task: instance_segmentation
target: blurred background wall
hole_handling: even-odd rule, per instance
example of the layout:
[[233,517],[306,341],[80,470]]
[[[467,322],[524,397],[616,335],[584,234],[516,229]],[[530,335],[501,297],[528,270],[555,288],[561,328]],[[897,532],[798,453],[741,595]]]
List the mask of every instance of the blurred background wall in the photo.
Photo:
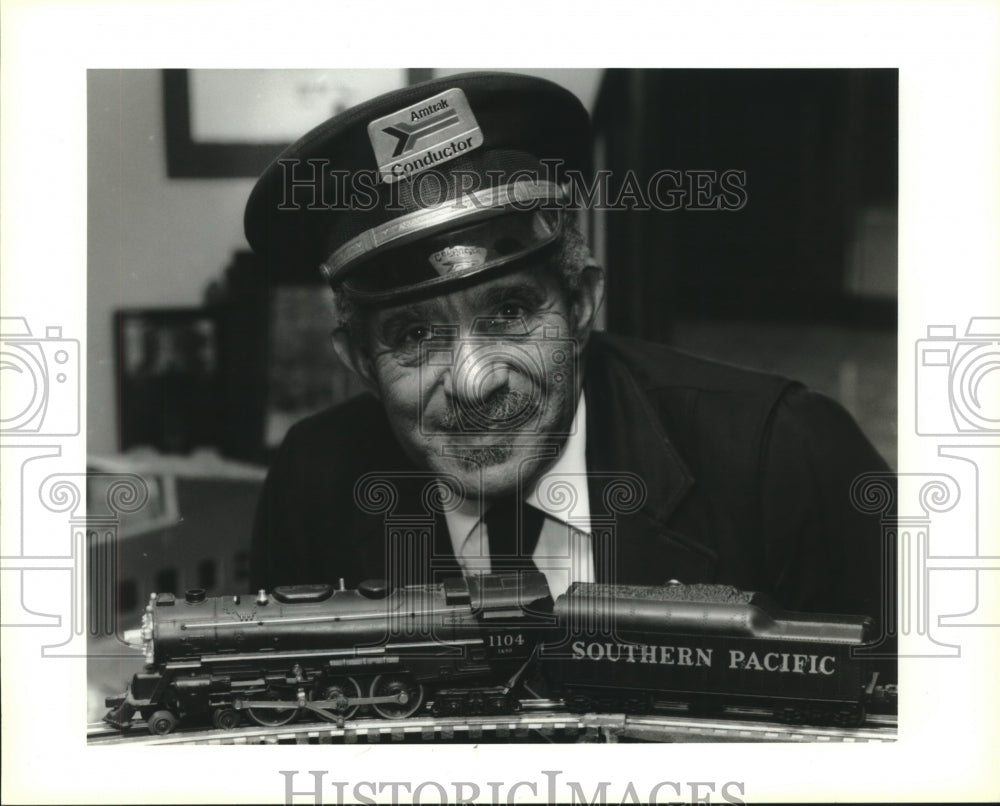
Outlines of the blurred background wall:
[[898,74],[892,69],[739,70],[615,70],[605,72],[594,112],[599,165],[609,170],[608,211],[597,216],[608,270],[607,329],[661,342],[732,363],[759,368],[797,379],[843,403],[890,464],[895,465],[896,441],[897,208]]
[[235,251],[246,247],[242,226],[242,210],[254,180],[244,177],[191,179],[167,177],[162,71],[156,70],[92,70],[88,72],[88,250],[87,349],[88,377],[87,422],[88,453],[106,454],[118,451],[117,386],[114,363],[113,316],[116,309],[202,305],[207,284],[218,279]]

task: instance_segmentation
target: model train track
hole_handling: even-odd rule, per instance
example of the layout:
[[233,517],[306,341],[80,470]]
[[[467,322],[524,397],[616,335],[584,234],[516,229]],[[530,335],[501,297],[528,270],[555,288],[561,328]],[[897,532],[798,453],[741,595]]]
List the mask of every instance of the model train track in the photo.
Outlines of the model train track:
[[450,742],[608,742],[633,741],[680,742],[891,742],[896,740],[896,717],[871,715],[862,727],[848,729],[818,726],[790,725],[767,720],[763,710],[743,708],[723,720],[674,715],[573,714],[560,709],[562,704],[552,701],[529,701],[523,713],[499,716],[419,717],[397,720],[369,719],[347,720],[342,726],[331,723],[307,723],[268,728],[249,726],[226,730],[184,730],[164,736],[149,736],[143,723],[137,721],[129,732],[121,732],[100,723],[88,727],[88,745],[173,745],[328,744]]

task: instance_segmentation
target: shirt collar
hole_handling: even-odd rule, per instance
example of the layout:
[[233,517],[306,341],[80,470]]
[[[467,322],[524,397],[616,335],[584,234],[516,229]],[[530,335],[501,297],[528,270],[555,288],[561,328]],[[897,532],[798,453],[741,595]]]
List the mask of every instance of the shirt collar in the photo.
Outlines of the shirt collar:
[[550,516],[579,530],[590,533],[590,513],[586,455],[586,406],[585,395],[581,394],[569,435],[552,467],[538,479],[525,502]]

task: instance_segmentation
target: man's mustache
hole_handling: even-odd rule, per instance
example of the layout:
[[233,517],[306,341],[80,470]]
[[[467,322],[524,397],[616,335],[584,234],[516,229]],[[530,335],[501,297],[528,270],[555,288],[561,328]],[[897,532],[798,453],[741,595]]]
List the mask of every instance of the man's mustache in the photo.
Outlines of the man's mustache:
[[539,396],[520,390],[498,390],[483,401],[475,402],[449,402],[438,423],[440,430],[455,433],[469,433],[471,424],[474,430],[508,430],[523,424],[526,412],[535,410],[540,404]]
[[460,449],[456,458],[465,465],[467,470],[472,470],[505,464],[513,453],[513,447],[508,444],[493,445]]

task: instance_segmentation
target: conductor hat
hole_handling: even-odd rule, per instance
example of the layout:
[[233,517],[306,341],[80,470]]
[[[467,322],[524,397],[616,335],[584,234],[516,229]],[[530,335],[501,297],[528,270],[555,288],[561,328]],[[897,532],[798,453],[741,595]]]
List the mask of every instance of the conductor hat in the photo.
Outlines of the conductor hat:
[[589,175],[591,140],[588,114],[574,94],[551,81],[518,74],[483,72],[443,77],[384,94],[326,120],[283,151],[263,173],[250,194],[244,217],[245,232],[251,247],[277,271],[296,272],[320,269],[330,284],[360,302],[392,303],[413,295],[443,292],[465,282],[520,264],[558,242],[569,197],[568,177]]

